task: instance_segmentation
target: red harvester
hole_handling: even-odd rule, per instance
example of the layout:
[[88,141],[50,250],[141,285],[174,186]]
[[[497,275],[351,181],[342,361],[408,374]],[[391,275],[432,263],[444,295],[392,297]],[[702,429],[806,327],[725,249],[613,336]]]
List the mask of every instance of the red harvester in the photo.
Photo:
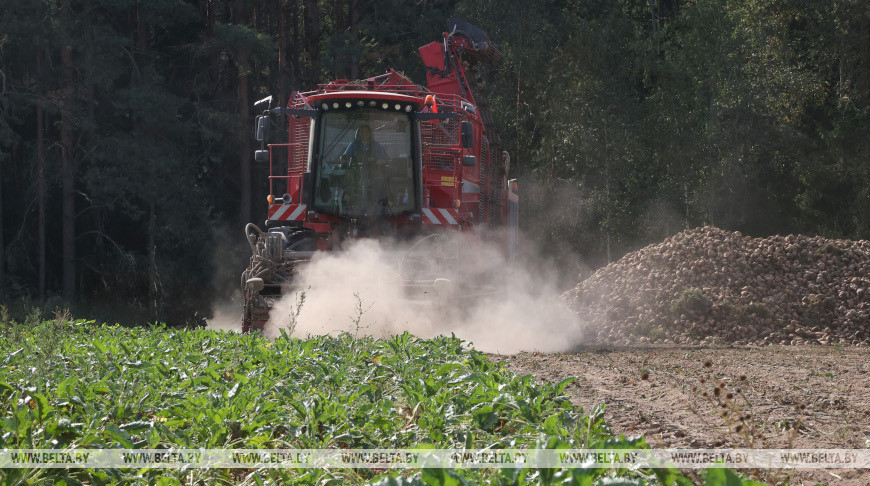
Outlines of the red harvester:
[[[397,269],[409,300],[429,301],[451,289],[451,295],[467,298],[493,291],[467,282],[454,282],[459,272],[477,254],[466,244],[458,244],[457,233],[469,234],[482,241],[495,241],[511,259],[516,249],[518,210],[516,182],[507,178],[511,159],[500,147],[498,136],[487,131],[488,113],[479,100],[473,77],[479,62],[497,63],[501,55],[482,30],[461,21],[450,20],[443,41],[431,43],[418,49],[427,68],[427,87],[416,84],[397,71],[360,81],[336,80],[309,92],[293,92],[287,107],[268,108],[257,119],[257,139],[262,143],[254,158],[269,165],[268,218],[265,231],[250,223],[245,230],[253,255],[241,281],[244,294],[243,332],[264,329],[271,307],[292,286],[302,266],[318,251],[340,251],[345,242],[364,237],[393,239],[405,243],[405,249],[397,258]],[[277,127],[288,130],[280,142],[271,143],[269,134]]]

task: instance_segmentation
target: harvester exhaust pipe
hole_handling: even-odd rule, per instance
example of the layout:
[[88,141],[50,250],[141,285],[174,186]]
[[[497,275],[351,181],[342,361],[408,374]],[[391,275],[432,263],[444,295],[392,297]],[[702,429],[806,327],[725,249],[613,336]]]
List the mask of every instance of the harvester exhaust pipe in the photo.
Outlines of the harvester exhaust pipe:
[[256,247],[258,239],[263,233],[256,225],[252,223],[248,223],[245,228],[245,234],[248,242],[253,252],[256,253],[257,249]]

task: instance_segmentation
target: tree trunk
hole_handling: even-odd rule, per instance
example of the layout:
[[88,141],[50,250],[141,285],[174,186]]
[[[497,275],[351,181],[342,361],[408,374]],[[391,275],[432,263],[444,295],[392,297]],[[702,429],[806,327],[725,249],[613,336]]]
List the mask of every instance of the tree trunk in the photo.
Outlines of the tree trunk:
[[[251,221],[252,194],[251,179],[251,160],[252,154],[249,131],[244,129],[241,132],[241,143],[239,144],[240,176],[240,210],[239,214],[241,226],[245,225]],[[249,96],[248,92],[249,78],[247,74],[240,73],[238,77],[238,108],[240,116],[246,126],[249,124],[250,118]]]
[[[238,75],[237,86],[237,92],[238,112],[246,128],[242,129],[240,136],[241,140],[238,146],[238,155],[240,163],[240,172],[239,176],[240,192],[239,217],[241,227],[251,222],[252,196],[251,171],[251,160],[252,154],[250,136],[250,131],[246,129],[250,123],[249,75],[248,59],[240,58],[237,62]],[[241,25],[246,25],[249,19],[245,0],[236,0],[234,11],[234,23]]]
[[359,27],[362,17],[362,7],[359,0],[350,0],[349,23],[349,31],[351,38],[353,49],[351,53],[349,62],[350,66],[350,74],[349,79],[355,80],[361,78],[360,65],[361,60],[360,55],[362,48]]
[[[40,304],[45,303],[46,283],[46,234],[45,230],[46,200],[45,159],[45,113],[41,104],[37,104],[37,130],[36,134],[37,148],[37,174],[38,238],[37,254],[38,278],[38,297]],[[42,80],[43,76],[43,50],[38,50],[37,55],[37,73],[36,88],[38,96],[43,96]]]
[[[3,178],[2,175],[2,160],[0,160],[0,301],[5,300],[5,242],[3,232],[3,208],[2,185]],[[4,71],[0,68],[0,100],[2,100],[6,90],[6,79]]]
[[45,180],[45,157],[44,124],[44,111],[41,105],[37,105],[37,190],[38,212],[38,246],[37,250],[38,268],[38,297],[40,303],[44,303],[45,299],[46,281],[46,249],[45,216],[46,187]]
[[138,51],[138,56],[135,56],[136,60],[136,72],[141,73],[139,67],[140,63],[144,64],[148,56],[147,51],[148,44],[147,31],[147,26],[144,20],[142,10],[141,1],[137,2],[136,13],[136,35]]
[[[69,303],[76,300],[75,249],[75,165],[73,155],[73,124],[71,114],[74,97],[74,76],[71,44],[69,40],[62,47],[61,58],[64,76],[65,92],[62,97],[61,116],[61,146],[62,166],[61,170],[62,186],[62,248],[63,296]],[[62,0],[61,7],[64,16],[71,17],[69,0]]]
[[290,86],[290,71],[288,63],[289,47],[288,30],[289,26],[288,11],[290,7],[290,0],[281,0],[278,15],[278,87],[277,100],[278,106],[284,107],[288,101]]
[[654,0],[648,0],[648,2],[651,20],[652,34],[654,41],[655,46],[655,50],[652,61],[654,69],[657,69],[657,62],[660,50],[658,36],[658,20],[656,16],[654,4]]
[[[218,80],[220,79],[218,61],[218,54],[216,50],[210,49],[208,55],[209,74],[206,79],[208,79],[210,84],[209,93],[214,93],[218,84]],[[210,0],[205,0],[206,18],[206,37],[208,42],[214,39],[215,31],[215,26],[217,22],[216,3]]]
[[[334,29],[337,35],[350,30],[350,13],[352,9],[352,0],[341,0],[333,2],[333,7],[331,15],[333,24],[336,25]],[[335,65],[334,78],[339,79],[350,79],[350,60],[348,55],[343,51],[336,60]]]
[[309,63],[306,67],[305,74],[305,85],[313,89],[319,80],[319,50],[321,29],[319,8],[316,0],[304,0],[305,44]]
[[155,236],[156,226],[156,220],[155,205],[153,201],[149,204],[149,218],[147,234],[148,244],[148,273],[149,279],[148,283],[149,295],[149,304],[151,307],[151,314],[153,318],[157,319],[159,314],[160,300],[160,286],[156,255],[156,240]]
[[305,79],[303,72],[301,59],[303,53],[302,48],[300,24],[300,10],[298,0],[293,0],[293,13],[291,18],[293,33],[293,52],[289,60],[291,64],[292,76],[292,85],[295,90],[299,87],[295,84],[301,79],[303,83]]
[[860,49],[861,63],[858,78],[857,87],[859,94],[859,98],[866,103],[870,100],[870,19],[866,14],[861,17],[859,30],[860,40]]
[[5,263],[6,259],[5,252],[5,242],[3,232],[3,200],[2,183],[3,179],[2,172],[3,165],[0,161],[0,301],[5,300]]

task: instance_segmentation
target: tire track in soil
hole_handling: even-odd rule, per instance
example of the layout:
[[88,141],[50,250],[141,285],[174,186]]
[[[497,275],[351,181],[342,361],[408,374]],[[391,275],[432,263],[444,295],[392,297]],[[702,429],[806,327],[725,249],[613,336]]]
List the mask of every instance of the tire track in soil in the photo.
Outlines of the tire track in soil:
[[[606,403],[605,419],[615,434],[644,435],[651,446],[657,448],[689,448],[748,447],[745,437],[730,431],[724,419],[718,416],[718,407],[702,395],[705,390],[713,401],[711,379],[724,382],[725,390],[734,391],[742,413],[750,413],[755,448],[789,448],[816,449],[860,449],[870,445],[870,411],[870,353],[866,348],[821,346],[769,346],[734,348],[665,347],[582,348],[571,354],[522,353],[515,355],[490,355],[492,361],[503,361],[509,369],[520,375],[530,374],[541,380],[555,382],[571,377],[578,379],[567,388],[574,403],[590,412],[597,404]],[[790,484],[870,485],[870,471],[853,469],[832,470],[798,470],[787,476],[780,472],[778,479],[788,478]],[[773,480],[777,472],[769,471],[760,479]]]

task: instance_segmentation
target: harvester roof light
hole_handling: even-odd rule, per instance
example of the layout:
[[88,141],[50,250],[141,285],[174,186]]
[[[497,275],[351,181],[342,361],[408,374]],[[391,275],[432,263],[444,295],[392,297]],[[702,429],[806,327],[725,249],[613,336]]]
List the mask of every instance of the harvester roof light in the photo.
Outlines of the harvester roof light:
[[339,103],[337,102],[333,102],[332,107],[335,109],[339,108]]
[[405,108],[405,112],[411,113],[409,112],[411,112],[413,108],[412,105],[406,105]]
[[373,101],[369,101],[369,106],[371,107],[375,107],[376,105],[376,101],[372,100]]
[[363,100],[358,100],[357,102],[357,106],[359,107],[363,107],[365,103]]
[[397,103],[394,106],[395,110],[397,111],[401,110],[401,104]]
[[389,104],[385,102],[383,103],[381,104],[383,105],[381,105],[384,110],[385,108],[385,110],[389,108]]
[[352,107],[352,103],[349,101],[345,103],[345,107],[347,108],[351,108]]
[[430,113],[438,113],[437,103],[435,98],[432,94],[426,96],[424,103],[428,108]]
[[328,110],[329,108],[329,104],[325,102],[323,104],[322,102],[321,108],[324,110]]

